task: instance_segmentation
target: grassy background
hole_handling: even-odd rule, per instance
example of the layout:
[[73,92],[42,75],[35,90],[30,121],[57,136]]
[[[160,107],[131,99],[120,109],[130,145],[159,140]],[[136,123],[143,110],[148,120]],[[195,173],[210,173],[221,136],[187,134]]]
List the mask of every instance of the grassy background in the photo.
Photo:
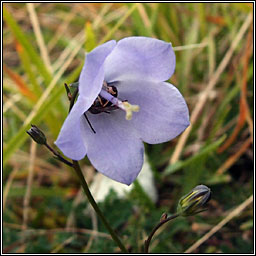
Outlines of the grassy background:
[[[4,166],[3,175],[4,194],[3,199],[3,244],[5,252],[25,253],[82,253],[118,252],[118,249],[94,214],[87,214],[87,201],[79,200],[79,182],[68,167],[56,161],[45,149],[34,144],[28,137],[25,131],[34,123],[46,133],[50,145],[55,140],[68,111],[68,103],[63,84],[77,81],[83,64],[84,50],[89,51],[105,41],[136,35],[153,37],[171,42],[176,52],[176,70],[171,80],[183,94],[189,106],[191,117],[191,128],[173,141],[157,145],[146,145],[146,151],[153,171],[159,196],[157,203],[153,205],[137,186],[126,199],[121,200],[112,192],[100,206],[131,252],[141,252],[145,238],[164,212],[174,212],[179,198],[197,184],[205,184],[211,188],[213,195],[208,211],[193,217],[178,219],[167,225],[153,240],[149,251],[157,253],[179,253],[183,252],[206,253],[253,253],[253,210],[252,206],[253,180],[253,72],[252,49],[252,4],[246,3],[147,3],[143,4],[125,3],[79,3],[75,4],[61,3],[5,3],[3,13],[3,63],[4,67],[3,90],[3,162]],[[95,172],[86,158],[81,163],[89,182],[93,179]],[[188,249],[206,234],[205,242]],[[206,236],[211,229],[216,229],[212,236]]]

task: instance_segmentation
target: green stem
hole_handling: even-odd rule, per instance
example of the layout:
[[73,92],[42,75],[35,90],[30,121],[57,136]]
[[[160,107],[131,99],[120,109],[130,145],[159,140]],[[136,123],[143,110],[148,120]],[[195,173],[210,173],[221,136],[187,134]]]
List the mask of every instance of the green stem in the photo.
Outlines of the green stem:
[[150,243],[153,236],[158,229],[165,223],[173,219],[174,219],[180,215],[177,213],[161,221],[154,227],[149,236],[147,240],[145,240],[145,253],[148,253]]
[[[78,161],[72,160],[73,162],[73,167],[80,181],[86,195],[90,203],[94,209],[98,216],[102,221],[105,226],[108,230],[112,238],[117,244],[123,253],[128,253],[128,252],[123,244],[120,240],[117,235],[108,222],[105,218],[103,214],[99,208],[92,195],[90,191],[86,181],[82,172]],[[73,107],[76,98],[78,94],[78,89],[77,87],[71,98],[69,98],[70,102],[69,113]],[[67,86],[65,86],[67,91],[68,92],[70,91],[68,90],[67,90]]]
[[59,152],[56,151],[50,146],[49,145],[46,141],[44,144],[44,146],[45,146],[54,154],[56,158],[64,163],[69,166],[73,167],[73,164],[62,157]]
[[79,164],[78,161],[73,160],[73,167],[76,172],[77,176],[78,176],[85,193],[90,203],[105,226],[108,230],[114,241],[116,242],[123,253],[128,253],[125,247],[120,240],[115,232],[105,218],[103,214],[99,208],[92,195],[85,180]]

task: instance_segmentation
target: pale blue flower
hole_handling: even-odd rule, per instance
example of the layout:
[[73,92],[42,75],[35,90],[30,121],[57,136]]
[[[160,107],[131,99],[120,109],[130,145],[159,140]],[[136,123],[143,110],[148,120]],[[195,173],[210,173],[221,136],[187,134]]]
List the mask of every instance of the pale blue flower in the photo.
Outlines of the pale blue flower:
[[[186,102],[176,87],[165,81],[171,77],[175,69],[175,56],[171,44],[156,39],[143,37],[128,37],[117,42],[113,40],[99,46],[86,55],[85,63],[79,79],[79,96],[74,106],[65,121],[57,139],[56,144],[67,157],[78,161],[87,155],[93,166],[99,171],[112,179],[129,185],[133,182],[142,168],[144,148],[143,142],[154,144],[165,142],[174,138],[186,129],[189,124],[189,115]],[[86,116],[91,125],[87,121]]]

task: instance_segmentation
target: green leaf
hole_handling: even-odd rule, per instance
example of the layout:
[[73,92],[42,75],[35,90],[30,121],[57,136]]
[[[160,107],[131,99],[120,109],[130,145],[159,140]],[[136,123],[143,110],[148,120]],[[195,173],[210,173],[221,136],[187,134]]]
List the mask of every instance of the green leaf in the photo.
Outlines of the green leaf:
[[[146,27],[144,22],[141,17],[140,12],[139,14],[138,7],[131,15],[131,16],[136,34],[142,36],[151,36],[151,26],[150,29]],[[128,3],[129,6],[133,5],[129,3]],[[142,5],[142,3],[137,3],[140,5]]]
[[211,174],[211,177],[207,178],[207,185],[214,185],[223,183],[227,183],[231,181],[231,176],[228,174],[222,174],[220,175],[216,175],[212,176]]
[[[52,187],[50,190],[48,187],[41,187],[33,186],[31,189],[31,196],[35,196],[50,197],[55,197],[57,196],[62,197],[68,194],[70,189],[65,189],[56,187]],[[8,197],[9,199],[13,197],[24,197],[26,192],[26,187],[14,187],[14,185],[10,191],[9,190]]]
[[[28,137],[26,133],[26,132],[30,127],[30,123],[22,126],[16,134],[7,144],[4,148],[3,151],[3,164],[4,166],[14,152],[23,144]],[[64,91],[63,87],[58,87],[51,95],[48,100],[44,103],[37,113],[37,114],[31,121],[32,124],[36,124],[39,125],[41,121],[59,99],[59,98]]]
[[183,161],[178,161],[174,164],[170,165],[169,164],[165,170],[164,169],[163,176],[165,176],[171,174],[181,169],[186,167],[186,166],[190,165],[196,161],[214,152],[225,139],[227,135],[223,135],[222,137],[213,143],[209,145],[208,144],[203,147],[197,154]]
[[26,50],[21,46],[22,47],[18,47],[19,50],[17,51],[19,55],[22,65],[26,73],[27,74],[32,86],[33,92],[39,97],[42,93],[42,89],[38,83],[37,81],[35,72],[33,72],[33,67],[32,67],[30,59]]
[[130,8],[125,14],[116,24],[107,34],[99,43],[99,45],[102,44],[110,39],[113,35],[118,29],[132,13],[136,10],[137,6],[137,3],[134,3]]
[[150,198],[146,193],[141,185],[138,180],[135,180],[133,184],[134,184],[134,187],[131,193],[130,197],[132,198],[136,198],[140,206],[144,208],[146,210],[151,210],[155,208],[154,204]]
[[51,82],[52,78],[51,74],[49,72],[45,66],[41,58],[36,52],[34,48],[30,42],[28,41],[26,36],[9,11],[8,11],[6,6],[3,6],[3,17],[9,27],[13,33],[15,37],[27,52],[31,60],[36,66],[39,73],[41,74],[45,81],[46,85],[47,85]]
[[[30,127],[30,124],[26,124],[28,125],[23,125],[16,134],[7,144],[4,148],[3,151],[3,165],[5,165],[11,156],[25,141],[28,137],[26,133],[26,129],[27,131]],[[41,120],[42,120],[47,113],[58,103],[60,96],[64,93],[65,93],[64,87],[60,86],[55,86],[54,90],[53,90],[48,99],[41,107],[38,111],[36,116],[31,120],[31,123],[39,125]],[[76,68],[67,78],[66,81],[68,84],[74,81],[74,79],[78,76],[81,71],[83,64],[82,64]],[[59,129],[61,127],[56,126],[56,129]]]
[[86,37],[85,44],[85,48],[86,52],[90,52],[92,50],[96,47],[96,41],[95,34],[91,25],[91,23],[87,22],[85,26],[85,33]]

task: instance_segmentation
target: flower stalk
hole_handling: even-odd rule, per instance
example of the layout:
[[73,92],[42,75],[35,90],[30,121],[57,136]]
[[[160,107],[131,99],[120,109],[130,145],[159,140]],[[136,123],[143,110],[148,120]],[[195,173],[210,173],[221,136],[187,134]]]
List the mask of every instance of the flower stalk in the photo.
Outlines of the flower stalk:
[[113,239],[119,247],[123,253],[128,253],[125,247],[118,237],[117,235],[108,222],[99,208],[92,195],[87,184],[86,180],[85,180],[79,164],[78,161],[73,160],[73,167],[80,181],[84,191],[88,199],[88,200],[103,223],[108,230]]
[[[116,243],[119,247],[123,253],[128,253],[125,247],[113,229],[104,216],[93,197],[90,191],[87,183],[85,179],[78,161],[74,160],[73,159],[73,164],[72,166],[76,173],[79,179],[85,193],[89,202],[95,211],[98,216],[101,220],[109,232],[112,238]],[[70,112],[74,104],[76,96],[77,96],[78,92],[78,88],[77,87],[75,91],[72,96],[67,98],[70,100],[70,104],[69,111]]]
[[[27,131],[27,132],[33,140],[39,144],[46,146],[54,155],[56,158],[74,169],[78,177],[89,202],[94,209],[98,216],[101,220],[109,232],[112,238],[116,243],[124,254],[129,252],[127,250],[113,229],[104,216],[94,199],[90,191],[79,164],[78,161],[73,160],[72,159],[73,163],[70,162],[65,159],[61,156],[59,152],[55,151],[47,142],[46,136],[45,135],[37,126],[33,125],[31,125],[31,129]],[[78,93],[78,89],[77,87],[73,94],[72,95],[67,85],[65,83],[65,87],[67,94],[67,96],[70,102],[69,111],[70,112],[75,102],[76,97]]]
[[147,239],[146,241],[145,239],[144,246],[144,252],[147,253],[148,253],[150,243],[152,239],[152,238],[157,230],[164,224],[167,222],[176,218],[179,216],[179,213],[176,213],[166,218],[161,218],[160,222],[154,227]]
[[144,253],[148,253],[150,243],[153,236],[158,229],[165,223],[178,217],[178,216],[182,216],[185,217],[194,215],[203,211],[207,209],[205,207],[209,201],[211,197],[211,192],[209,188],[207,186],[203,185],[199,185],[194,188],[187,194],[180,199],[178,204],[177,211],[176,213],[168,217],[166,213],[163,213],[160,219],[160,221],[153,229],[144,244]]
[[61,156],[61,154],[53,149],[47,142],[47,140],[43,132],[36,126],[32,124],[30,129],[27,131],[26,131],[34,141],[38,144],[46,146],[50,151],[54,154],[55,158],[71,167],[73,166],[73,164]]

